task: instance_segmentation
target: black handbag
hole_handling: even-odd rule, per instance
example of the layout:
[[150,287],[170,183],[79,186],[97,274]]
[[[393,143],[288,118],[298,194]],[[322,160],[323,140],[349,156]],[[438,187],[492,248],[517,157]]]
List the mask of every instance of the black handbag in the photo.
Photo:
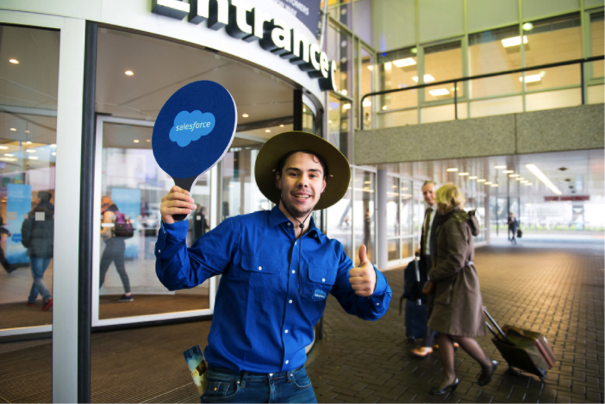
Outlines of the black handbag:
[[522,238],[523,233],[521,229],[518,229],[516,233],[517,238]]

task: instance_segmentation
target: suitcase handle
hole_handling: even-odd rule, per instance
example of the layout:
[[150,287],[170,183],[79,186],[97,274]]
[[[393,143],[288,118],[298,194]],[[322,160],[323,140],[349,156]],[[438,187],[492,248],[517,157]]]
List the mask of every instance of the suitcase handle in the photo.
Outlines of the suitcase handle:
[[[414,259],[416,278],[416,280],[419,284],[420,280],[420,277],[418,261],[414,255]],[[421,299],[417,299],[417,305],[420,306],[422,305]]]
[[[488,312],[487,310],[484,310],[484,312],[487,317],[496,328],[500,334],[507,343],[512,344],[503,331],[498,325]],[[486,324],[492,333],[499,339],[496,335],[494,331],[491,327],[487,321]]]

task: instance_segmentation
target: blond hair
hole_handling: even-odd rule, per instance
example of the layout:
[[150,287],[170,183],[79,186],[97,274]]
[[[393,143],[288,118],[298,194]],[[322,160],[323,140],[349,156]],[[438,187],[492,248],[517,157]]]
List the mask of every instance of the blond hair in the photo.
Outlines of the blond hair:
[[438,204],[445,206],[445,211],[448,211],[456,207],[462,208],[465,201],[464,197],[457,186],[452,183],[448,183],[437,189],[435,199]]

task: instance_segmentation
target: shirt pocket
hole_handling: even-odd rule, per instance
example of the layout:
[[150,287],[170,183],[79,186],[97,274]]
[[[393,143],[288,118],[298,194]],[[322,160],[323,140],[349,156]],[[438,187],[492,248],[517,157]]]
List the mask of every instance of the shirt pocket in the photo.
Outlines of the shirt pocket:
[[246,254],[243,254],[241,263],[242,275],[249,281],[249,289],[255,300],[265,300],[270,297],[271,293],[279,292],[281,288],[279,284],[279,274],[282,264],[280,261],[270,257]]
[[305,297],[316,302],[325,302],[326,299],[332,288],[335,283],[337,272],[338,271],[334,268],[317,265],[313,263],[309,263],[308,272],[306,277],[305,293]]

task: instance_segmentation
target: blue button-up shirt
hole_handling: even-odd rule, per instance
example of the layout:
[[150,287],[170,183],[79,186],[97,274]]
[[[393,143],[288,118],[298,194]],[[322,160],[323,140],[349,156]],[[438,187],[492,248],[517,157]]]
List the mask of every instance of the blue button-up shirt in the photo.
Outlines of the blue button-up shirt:
[[187,222],[163,223],[156,246],[156,272],[160,281],[170,290],[195,287],[214,275],[222,275],[216,297],[214,314],[208,339],[209,344],[204,353],[208,364],[237,371],[270,373],[298,368],[306,362],[305,348],[313,341],[313,327],[324,313],[328,292],[333,294],[346,312],[367,320],[378,320],[387,310],[392,294],[385,277],[375,268],[377,281],[374,293],[369,297],[358,297],[350,285],[348,272],[354,265],[344,252],[342,244],[325,236],[315,225],[311,217],[310,230],[297,240],[293,223],[276,207],[269,211],[262,211],[227,219],[214,229],[200,237],[190,248],[186,248]]

